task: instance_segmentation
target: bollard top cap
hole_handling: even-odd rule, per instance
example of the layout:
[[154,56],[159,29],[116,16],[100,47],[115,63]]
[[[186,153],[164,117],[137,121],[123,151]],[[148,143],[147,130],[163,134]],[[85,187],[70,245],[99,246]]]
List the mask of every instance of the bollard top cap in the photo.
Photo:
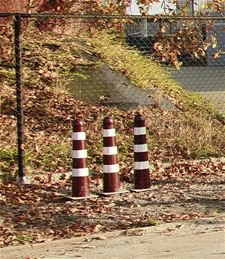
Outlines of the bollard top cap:
[[106,129],[112,129],[113,127],[113,118],[110,116],[106,117],[105,117],[103,121],[103,128]]
[[73,132],[83,132],[84,131],[84,127],[82,126],[84,126],[84,122],[80,119],[76,119],[72,121]]
[[143,116],[139,113],[138,112],[134,119],[134,126],[137,127],[145,127],[145,120]]

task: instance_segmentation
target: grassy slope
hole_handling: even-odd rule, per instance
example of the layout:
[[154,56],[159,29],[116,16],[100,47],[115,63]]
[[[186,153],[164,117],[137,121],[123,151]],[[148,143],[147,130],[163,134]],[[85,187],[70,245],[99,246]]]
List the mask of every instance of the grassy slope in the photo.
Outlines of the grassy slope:
[[142,88],[154,87],[163,91],[164,94],[168,94],[181,110],[187,110],[200,111],[206,114],[210,114],[213,116],[220,117],[220,116],[211,103],[206,101],[204,98],[194,93],[189,92],[183,89],[175,80],[171,79],[169,72],[166,72],[164,68],[159,64],[144,56],[139,54],[139,52],[134,49],[128,48],[121,42],[123,41],[117,39],[111,35],[107,34],[102,34],[97,38],[91,41],[95,49],[105,61],[113,67],[113,68],[122,72],[136,85]]
[[[118,134],[117,138],[118,142],[120,163],[122,167],[122,172],[126,173],[127,165],[131,167],[132,159],[132,119],[135,111],[125,112],[115,109],[111,109],[99,106],[92,106],[73,99],[65,90],[64,86],[73,76],[77,68],[89,65],[93,66],[93,61],[87,59],[85,53],[87,49],[83,39],[75,40],[63,37],[42,35],[38,32],[27,35],[23,45],[24,66],[24,101],[26,153],[26,161],[28,173],[41,172],[60,172],[69,171],[71,165],[70,152],[71,120],[76,117],[85,119],[88,138],[87,143],[89,150],[89,165],[92,171],[99,173],[101,169],[101,154],[102,146],[101,125],[103,117],[110,114],[114,116]],[[142,56],[137,52],[127,48],[117,41],[101,35],[102,37],[88,40],[88,45],[93,45],[87,51],[99,56],[97,62],[106,62],[113,68],[122,72],[127,76],[139,87],[155,87],[161,89],[162,94],[167,95],[183,112],[176,113],[163,111],[158,106],[141,110],[146,118],[146,123],[149,130],[150,158],[153,162],[157,160],[171,160],[185,158],[206,157],[212,155],[217,156],[225,154],[225,134],[224,125],[216,119],[216,114],[211,105],[207,103],[202,99],[186,92],[173,82],[159,65]],[[4,64],[0,67],[1,81],[1,123],[2,127],[0,132],[1,140],[0,155],[3,174],[13,174],[16,170],[16,134],[14,76],[13,68]],[[85,80],[81,76],[79,80]]]

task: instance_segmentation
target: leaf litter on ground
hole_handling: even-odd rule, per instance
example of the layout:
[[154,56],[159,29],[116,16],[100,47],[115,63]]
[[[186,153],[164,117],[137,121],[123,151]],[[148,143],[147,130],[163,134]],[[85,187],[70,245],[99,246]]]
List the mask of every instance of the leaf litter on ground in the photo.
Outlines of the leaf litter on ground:
[[[131,229],[135,227],[141,227],[157,225],[163,222],[169,222],[196,219],[213,216],[220,220],[225,220],[225,173],[224,162],[214,161],[201,161],[197,163],[187,162],[176,163],[170,165],[162,172],[158,173],[156,168],[152,173],[152,187],[148,192],[132,193],[128,192],[123,194],[106,197],[96,197],[83,200],[72,201],[64,199],[63,195],[71,190],[71,180],[67,179],[54,181],[52,178],[47,177],[41,181],[35,181],[31,184],[20,186],[13,182],[7,182],[1,183],[0,196],[1,213],[0,211],[1,223],[0,231],[1,233],[1,246],[5,246],[18,244],[33,243],[64,238],[69,238],[77,236],[84,236],[95,233],[99,233],[102,237],[106,231]],[[122,181],[123,187],[127,189],[132,188],[132,183],[128,182]],[[92,181],[90,182],[90,190],[100,191]],[[97,187],[101,189],[101,184]]]
[[[43,51],[44,41],[50,40],[45,37],[40,43],[41,48],[28,42],[23,49],[33,50],[33,58],[36,62],[30,62],[29,52],[24,53],[25,83],[23,91],[25,124],[24,132],[25,138],[27,173],[33,176],[31,184],[19,186],[14,182],[17,169],[16,134],[16,103],[13,78],[9,80],[5,78],[0,80],[2,101],[0,120],[2,126],[0,130],[1,146],[0,154],[3,159],[2,165],[4,180],[0,184],[0,245],[5,246],[18,244],[42,242],[56,239],[87,235],[94,233],[102,234],[106,231],[117,229],[127,229],[138,227],[152,226],[160,223],[195,219],[212,215],[219,218],[224,217],[225,181],[225,160],[216,160],[210,159],[193,163],[185,160],[210,155],[220,156],[225,153],[224,127],[222,123],[207,115],[199,122],[198,118],[202,117],[202,113],[185,111],[175,112],[162,110],[159,106],[140,108],[128,111],[96,105],[91,105],[75,99],[64,91],[53,87],[57,81],[53,70],[57,70],[60,75],[86,62],[74,57],[56,55],[46,48]],[[84,119],[87,136],[88,160],[90,172],[90,188],[93,193],[99,192],[102,188],[102,119],[108,115],[113,115],[117,134],[118,156],[121,170],[120,175],[124,190],[132,188],[133,176],[133,128],[133,119],[137,111],[141,112],[145,118],[148,133],[149,157],[152,167],[152,187],[149,192],[129,193],[107,197],[97,197],[79,201],[68,201],[61,196],[71,194],[71,184],[70,177],[66,177],[66,172],[71,172],[71,121],[75,118]],[[56,173],[60,173],[61,177],[55,180]],[[68,42],[67,48],[72,48]]]

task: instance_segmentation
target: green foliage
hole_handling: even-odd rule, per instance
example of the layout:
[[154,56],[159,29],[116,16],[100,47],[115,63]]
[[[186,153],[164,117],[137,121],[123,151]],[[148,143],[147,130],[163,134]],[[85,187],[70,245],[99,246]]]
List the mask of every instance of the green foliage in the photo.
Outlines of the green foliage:
[[17,158],[17,149],[12,147],[7,147],[6,145],[3,149],[3,146],[1,146],[0,151],[0,178],[4,179],[5,178],[13,178],[14,176],[14,168],[16,164]]

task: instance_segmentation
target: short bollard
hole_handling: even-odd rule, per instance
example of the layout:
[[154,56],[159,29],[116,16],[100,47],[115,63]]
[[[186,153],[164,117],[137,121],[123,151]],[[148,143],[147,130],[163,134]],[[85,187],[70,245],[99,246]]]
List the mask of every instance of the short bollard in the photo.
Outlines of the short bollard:
[[86,160],[87,156],[87,152],[85,143],[86,135],[84,131],[83,122],[77,119],[73,121],[72,126],[73,126],[72,143],[73,148],[72,153],[73,166],[72,173],[72,196],[75,197],[88,197],[89,195],[89,169],[88,171]]
[[113,127],[113,119],[110,117],[106,117],[103,122],[103,193],[111,193],[118,192],[120,188],[119,170],[119,166],[117,160],[117,154],[116,137],[115,130]]
[[134,189],[146,189],[150,188],[151,184],[150,175],[150,171],[148,157],[148,149],[147,145],[146,132],[145,121],[143,117],[139,114],[138,113],[135,117],[134,122]]

